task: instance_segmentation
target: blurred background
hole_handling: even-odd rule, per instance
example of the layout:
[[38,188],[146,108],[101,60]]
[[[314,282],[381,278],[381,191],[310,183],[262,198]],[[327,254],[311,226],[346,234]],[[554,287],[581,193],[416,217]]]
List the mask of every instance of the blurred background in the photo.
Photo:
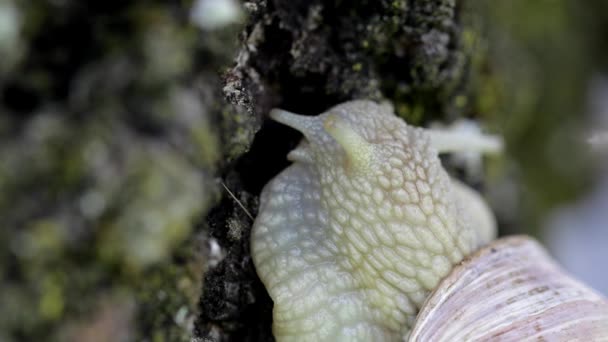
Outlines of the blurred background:
[[251,221],[234,205],[233,196],[255,213],[259,191],[267,179],[286,165],[284,154],[299,139],[262,122],[268,109],[277,105],[300,112],[314,113],[346,99],[359,97],[386,98],[394,103],[399,115],[416,124],[470,118],[486,131],[503,135],[508,145],[504,156],[486,159],[484,170],[469,170],[452,160],[450,168],[482,191],[497,214],[501,235],[520,233],[537,236],[567,270],[608,296],[608,75],[608,2],[601,0],[514,0],[488,3],[479,0],[437,1],[448,8],[449,34],[428,35],[444,24],[434,12],[413,16],[405,1],[335,2],[205,0],[105,1],[49,0],[30,1],[0,0],[0,341],[189,341],[194,335],[222,340],[265,340],[270,324],[253,328],[244,323],[245,317],[269,317],[269,306],[248,258],[248,232]]

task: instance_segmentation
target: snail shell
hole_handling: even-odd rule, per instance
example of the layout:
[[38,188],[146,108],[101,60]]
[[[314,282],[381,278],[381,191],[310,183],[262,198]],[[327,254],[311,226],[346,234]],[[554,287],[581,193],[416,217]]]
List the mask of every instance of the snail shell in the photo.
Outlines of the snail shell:
[[583,284],[569,276],[555,263],[535,240],[524,236],[516,236],[498,240],[477,252],[453,269],[450,275],[444,279],[426,301],[418,315],[416,323],[409,337],[409,341],[521,341],[525,340],[544,341],[570,341],[574,340],[597,341],[608,341],[608,303],[604,298]]

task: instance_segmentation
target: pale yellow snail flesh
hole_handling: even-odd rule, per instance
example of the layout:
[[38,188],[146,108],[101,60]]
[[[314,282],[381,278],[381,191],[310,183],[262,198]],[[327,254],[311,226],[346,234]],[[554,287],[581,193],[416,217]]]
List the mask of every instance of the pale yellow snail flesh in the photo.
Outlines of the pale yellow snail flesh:
[[[288,156],[294,163],[269,182],[262,192],[259,213],[254,223],[251,248],[256,270],[274,302],[273,317],[273,332],[278,341],[398,341],[409,337],[419,311],[428,312],[427,298],[431,292],[442,293],[440,282],[464,259],[494,238],[496,227],[488,207],[477,193],[447,175],[437,156],[439,152],[460,149],[491,151],[500,148],[500,140],[483,136],[465,137],[409,126],[394,115],[390,106],[367,101],[351,101],[337,106],[318,116],[308,117],[274,109],[270,117],[302,132],[305,139]],[[414,331],[420,336],[419,322]]]

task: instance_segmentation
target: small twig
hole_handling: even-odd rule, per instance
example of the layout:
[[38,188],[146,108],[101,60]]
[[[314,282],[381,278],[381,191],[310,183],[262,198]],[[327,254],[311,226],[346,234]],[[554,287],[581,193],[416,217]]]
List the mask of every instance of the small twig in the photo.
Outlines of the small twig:
[[221,183],[222,185],[228,193],[236,202],[243,210],[249,218],[253,221],[254,219],[253,217],[245,207],[236,197],[224,183],[222,180]]

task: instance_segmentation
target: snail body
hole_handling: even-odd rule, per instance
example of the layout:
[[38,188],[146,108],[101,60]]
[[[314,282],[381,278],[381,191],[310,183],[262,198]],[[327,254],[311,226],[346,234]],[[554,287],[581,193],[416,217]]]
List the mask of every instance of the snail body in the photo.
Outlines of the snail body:
[[[412,340],[426,341],[430,329],[451,329],[461,331],[459,324],[474,316],[463,315],[461,320],[449,320],[449,314],[444,315],[445,321],[435,320],[435,309],[448,304],[453,311],[454,302],[441,299],[476,270],[481,270],[497,283],[502,279],[500,274],[477,264],[493,261],[491,253],[476,252],[495,237],[496,225],[488,207],[477,193],[447,175],[438,158],[438,152],[460,149],[484,151],[499,149],[499,140],[483,136],[462,136],[412,127],[394,115],[391,107],[368,101],[352,101],[337,106],[318,116],[309,117],[278,110],[271,112],[271,118],[303,132],[304,140],[288,156],[294,163],[268,183],[262,192],[259,212],[252,231],[251,251],[256,270],[274,302],[273,331],[278,341],[398,341],[410,336]],[[603,321],[608,327],[604,298],[590,295],[582,297],[602,307],[593,326],[601,330]],[[515,247],[517,253],[531,251]],[[488,307],[487,315],[498,308]],[[512,243],[507,243],[509,251],[514,248]],[[449,339],[447,334],[434,336]],[[585,288],[580,290],[585,293],[592,291]],[[499,298],[502,294],[488,293]],[[517,297],[509,302],[519,303]],[[485,329],[481,326],[473,332]]]

